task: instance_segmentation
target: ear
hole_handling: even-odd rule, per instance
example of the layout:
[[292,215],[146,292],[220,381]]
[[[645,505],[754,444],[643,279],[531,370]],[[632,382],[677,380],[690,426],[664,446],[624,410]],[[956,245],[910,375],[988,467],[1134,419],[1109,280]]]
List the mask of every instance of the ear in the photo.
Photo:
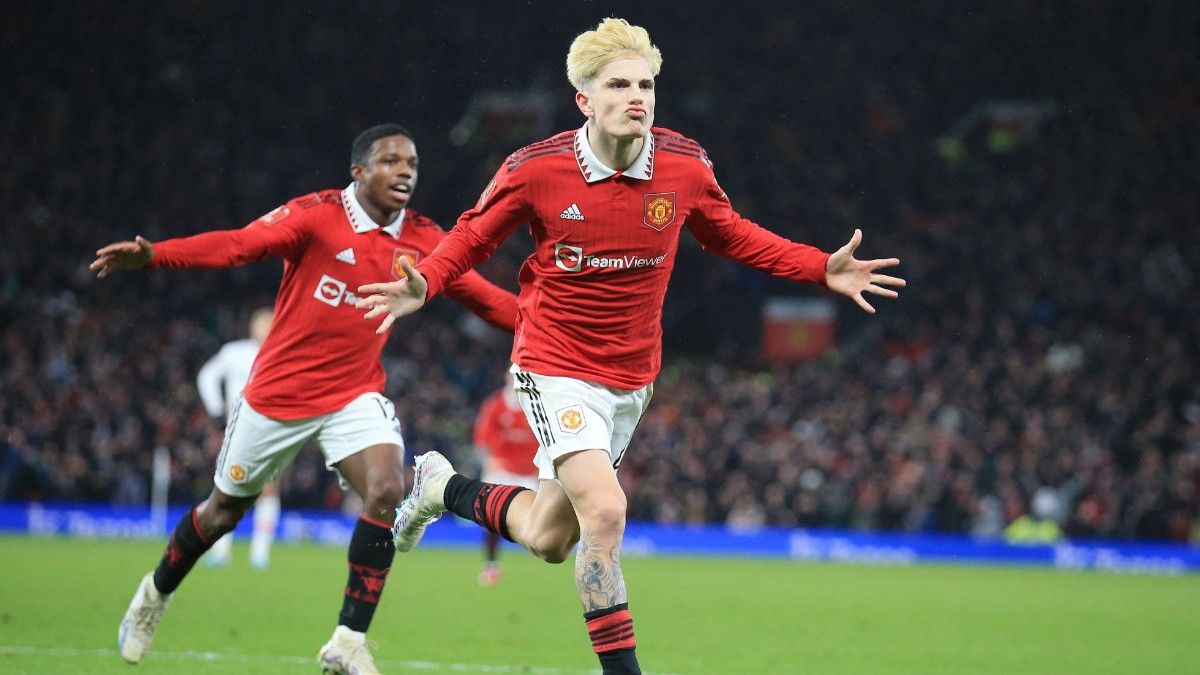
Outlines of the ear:
[[361,181],[365,169],[362,165],[358,164],[353,164],[350,168],[350,174],[353,179],[357,182]]
[[575,102],[580,111],[588,118],[593,118],[595,114],[588,95],[581,91],[577,91],[575,95]]

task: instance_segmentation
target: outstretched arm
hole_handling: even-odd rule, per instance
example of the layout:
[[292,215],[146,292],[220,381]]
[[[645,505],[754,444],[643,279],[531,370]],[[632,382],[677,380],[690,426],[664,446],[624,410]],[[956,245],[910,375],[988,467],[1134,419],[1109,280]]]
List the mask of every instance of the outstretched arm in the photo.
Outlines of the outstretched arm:
[[145,267],[153,258],[153,244],[139,235],[132,241],[116,242],[103,247],[96,252],[97,259],[89,265],[89,269],[97,273],[98,278],[104,278],[116,269],[139,269]]
[[862,239],[861,231],[856,229],[850,241],[831,255],[810,246],[790,241],[773,233],[746,219],[733,210],[728,198],[710,171],[705,172],[696,210],[687,220],[687,226],[705,249],[773,275],[801,282],[823,283],[831,290],[851,298],[865,311],[874,314],[875,308],[863,298],[864,291],[893,299],[899,294],[885,285],[901,289],[906,283],[903,279],[876,273],[879,269],[898,265],[900,260],[893,258],[862,261],[853,257]]
[[197,268],[216,269],[236,266],[274,256],[293,258],[302,253],[308,236],[305,217],[285,207],[281,207],[240,229],[211,231],[187,237],[168,239],[153,243],[140,236],[131,241],[116,242],[98,249],[96,260],[89,266],[101,279],[117,269],[166,268]]
[[876,310],[862,295],[866,292],[888,298],[898,298],[898,292],[884,286],[903,288],[907,282],[901,278],[876,273],[877,270],[898,265],[900,261],[896,258],[865,260],[854,259],[854,253],[862,241],[862,231],[856,228],[849,242],[831,255],[826,263],[826,285],[831,290],[851,298],[865,311],[874,314]]

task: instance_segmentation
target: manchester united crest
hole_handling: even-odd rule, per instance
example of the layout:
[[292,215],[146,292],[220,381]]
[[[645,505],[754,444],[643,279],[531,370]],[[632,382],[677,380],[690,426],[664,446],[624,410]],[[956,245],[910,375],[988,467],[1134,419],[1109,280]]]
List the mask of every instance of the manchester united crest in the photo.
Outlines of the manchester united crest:
[[392,269],[394,277],[399,280],[406,278],[404,271],[401,264],[402,260],[407,259],[410,265],[414,266],[420,261],[421,257],[419,252],[408,249],[394,249],[392,265]]
[[562,409],[556,411],[559,430],[564,433],[573,434],[578,434],[586,425],[586,420],[582,406],[578,404],[574,404]]
[[676,192],[666,192],[664,193],[652,193],[644,195],[644,223],[656,231],[660,231],[673,222],[675,216]]
[[247,476],[247,470],[240,464],[235,463],[230,466],[228,471],[230,479],[235,483],[240,484],[246,480]]

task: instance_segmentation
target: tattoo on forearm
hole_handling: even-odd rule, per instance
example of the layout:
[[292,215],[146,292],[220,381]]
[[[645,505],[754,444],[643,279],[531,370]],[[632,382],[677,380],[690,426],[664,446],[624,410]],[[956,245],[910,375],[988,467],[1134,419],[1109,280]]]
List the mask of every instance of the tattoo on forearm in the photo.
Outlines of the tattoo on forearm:
[[576,582],[585,612],[611,607],[627,601],[626,589],[620,566],[620,540],[610,544],[602,544],[600,538],[587,529],[582,529],[575,564]]

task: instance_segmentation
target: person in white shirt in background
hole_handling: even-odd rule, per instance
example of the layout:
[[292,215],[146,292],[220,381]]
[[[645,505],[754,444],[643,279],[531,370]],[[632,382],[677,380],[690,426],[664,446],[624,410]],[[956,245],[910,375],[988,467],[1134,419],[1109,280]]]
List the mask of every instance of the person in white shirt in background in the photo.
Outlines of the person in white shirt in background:
[[[260,308],[253,313],[249,325],[249,338],[226,343],[199,371],[197,377],[197,389],[207,413],[215,419],[226,420],[230,411],[240,396],[251,375],[254,362],[260,347],[270,329],[274,314],[273,308]],[[265,486],[253,509],[253,530],[250,548],[250,562],[255,568],[262,569],[269,565],[270,552],[280,515],[280,499],[277,483],[271,482]],[[234,534],[230,532],[219,539],[209,552],[206,562],[213,567],[229,565]]]

